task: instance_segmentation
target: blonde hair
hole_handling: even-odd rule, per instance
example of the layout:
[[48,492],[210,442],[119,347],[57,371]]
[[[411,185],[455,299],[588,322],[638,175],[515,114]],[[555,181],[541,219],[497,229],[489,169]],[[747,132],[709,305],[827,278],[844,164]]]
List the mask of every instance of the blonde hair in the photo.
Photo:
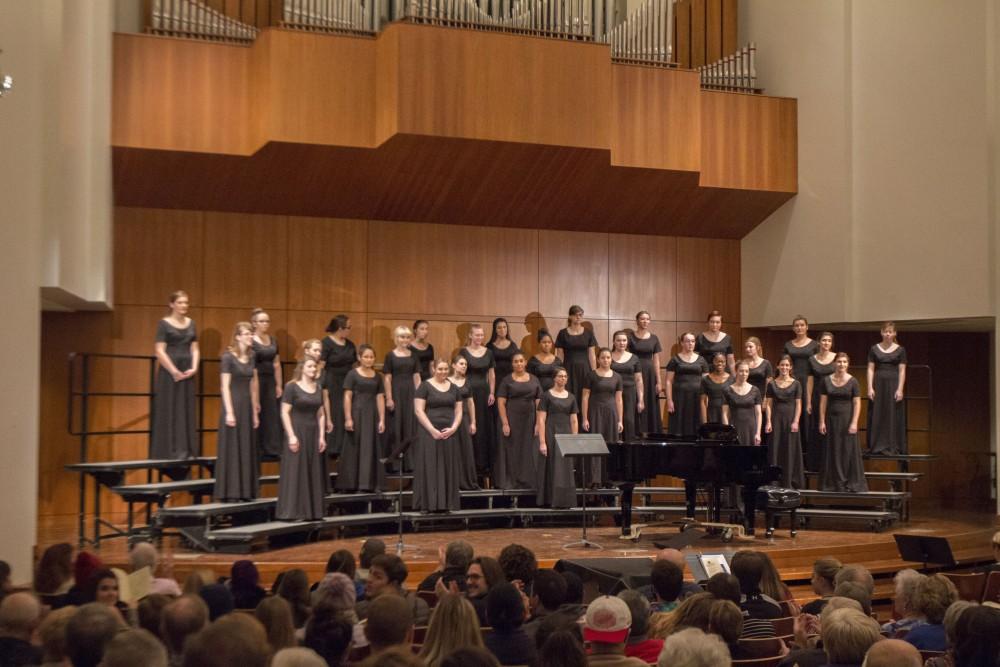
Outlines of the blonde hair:
[[761,355],[762,351],[762,344],[759,338],[755,336],[751,336],[744,340],[744,348],[751,343],[755,345],[758,355]]
[[478,329],[478,330],[483,331],[485,336],[485,331],[483,326],[478,323],[470,323],[469,326],[466,338],[466,345],[471,344],[473,332]]
[[256,321],[260,315],[265,315],[268,313],[262,308],[258,307],[253,309],[250,316],[250,323],[254,330],[256,330]]
[[460,595],[448,594],[439,601],[431,616],[424,643],[419,656],[428,667],[438,667],[443,659],[457,649],[484,646],[477,614],[469,601]]
[[[227,350],[238,358],[240,354],[238,337],[243,331],[247,331],[253,334],[253,327],[250,322],[243,321],[235,323],[232,338]],[[247,345],[247,353],[252,355],[252,345]]]
[[311,362],[318,366],[319,362],[309,357],[299,360],[292,374],[292,382],[297,382],[302,379],[305,365]]
[[401,325],[394,328],[392,334],[393,342],[396,343],[401,336],[407,335],[414,336],[413,330],[403,325]]
[[179,299],[183,297],[190,299],[189,295],[186,291],[182,290],[177,290],[169,294],[169,303],[174,303]]
[[304,341],[301,345],[302,358],[307,358],[307,350],[314,345],[322,346],[322,343],[319,339],[313,338]]

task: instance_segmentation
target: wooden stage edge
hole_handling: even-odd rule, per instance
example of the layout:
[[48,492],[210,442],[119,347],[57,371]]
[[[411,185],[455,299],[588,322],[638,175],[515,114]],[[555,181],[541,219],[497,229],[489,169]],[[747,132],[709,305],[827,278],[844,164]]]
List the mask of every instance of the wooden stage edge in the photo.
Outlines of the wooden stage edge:
[[[889,576],[905,566],[920,569],[923,565],[901,561],[892,534],[899,533],[948,537],[960,567],[992,561],[991,536],[1000,526],[1000,517],[991,512],[965,512],[942,509],[914,511],[910,520],[875,534],[859,523],[838,527],[829,521],[815,521],[790,538],[786,520],[769,541],[760,527],[755,538],[724,543],[719,537],[705,537],[685,549],[685,553],[695,552],[726,553],[748,547],[768,552],[786,582],[808,583],[813,562],[820,556],[833,556],[845,563],[861,563],[877,575]],[[604,549],[563,549],[563,545],[580,539],[580,526],[559,525],[509,529],[431,530],[404,533],[404,559],[410,570],[408,582],[412,587],[437,566],[439,548],[456,539],[467,540],[479,555],[496,556],[505,545],[516,542],[534,550],[542,567],[550,567],[561,558],[653,557],[657,550],[653,543],[677,534],[679,528],[666,525],[646,528],[639,543],[619,540],[619,530],[606,518],[600,526],[588,528],[588,538],[602,545]],[[212,568],[219,576],[227,575],[232,562],[242,559],[254,560],[261,572],[262,581],[268,585],[282,569],[303,568],[314,582],[322,577],[328,556],[337,549],[347,549],[356,555],[368,535],[359,530],[340,539],[329,539],[242,555],[203,553],[184,547],[176,537],[165,537],[161,548],[165,562],[179,581],[196,568]],[[76,524],[73,516],[39,518],[39,550],[56,542],[76,543]],[[96,552],[109,567],[127,565],[127,550],[124,538],[106,540]],[[395,532],[372,533],[384,541],[390,553],[394,552],[397,539]]]

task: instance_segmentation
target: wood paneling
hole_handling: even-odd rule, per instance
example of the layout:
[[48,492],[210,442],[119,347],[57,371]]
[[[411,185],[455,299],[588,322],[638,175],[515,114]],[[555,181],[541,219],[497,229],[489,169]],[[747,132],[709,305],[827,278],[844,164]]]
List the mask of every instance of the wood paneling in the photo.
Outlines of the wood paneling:
[[609,239],[609,315],[614,318],[630,319],[640,310],[646,310],[658,321],[675,321],[676,315],[677,238],[671,237],[655,237],[612,234]]
[[739,243],[725,240],[677,238],[677,320],[704,322],[709,311],[718,310],[723,314],[724,322],[740,322],[740,252]]
[[205,228],[204,302],[205,306],[253,308],[285,308],[287,303],[287,218],[283,216],[206,212],[204,216]]
[[722,44],[723,30],[723,0],[705,0],[706,23],[705,38],[705,53],[706,63],[711,63],[732,52],[724,52]]
[[738,0],[721,0],[722,10],[722,55],[725,56],[734,53],[738,46]]
[[485,304],[491,304],[494,313],[518,318],[537,309],[539,283],[537,234],[531,233],[515,233],[504,229],[400,223],[373,221],[369,227],[369,247],[377,258],[376,266],[391,269],[387,271],[377,269],[376,279],[369,279],[368,303],[370,312],[411,312],[418,303],[429,316],[480,312]]
[[675,35],[674,44],[675,54],[674,59],[681,68],[691,69],[691,32],[692,28],[691,15],[691,0],[679,0],[675,5]]
[[711,91],[703,91],[701,97],[702,121],[702,143],[701,186],[709,186],[791,192],[797,191],[797,105],[796,99]]
[[203,242],[203,217],[201,212],[120,208],[114,212],[114,247],[120,250],[114,263],[114,294],[116,303],[142,305],[167,304],[170,292],[183,288],[196,300],[202,293],[203,265],[199,250]]
[[690,21],[691,28],[690,61],[690,68],[696,68],[704,65],[709,61],[706,61],[706,31],[708,27],[706,23],[706,0],[691,0]]
[[539,309],[544,315],[554,317],[565,317],[570,305],[581,305],[587,319],[605,319],[608,315],[609,272],[608,243],[608,234],[580,233],[541,230],[538,236]]
[[367,223],[363,221],[297,217],[289,217],[288,222],[288,308],[295,310],[323,309],[365,311],[366,307],[368,270]]
[[[623,65],[616,65],[612,70],[612,84],[611,157],[612,165],[688,171],[699,171],[701,162],[701,148],[700,79],[696,72]],[[660,114],[649,114],[651,108],[662,110]]]

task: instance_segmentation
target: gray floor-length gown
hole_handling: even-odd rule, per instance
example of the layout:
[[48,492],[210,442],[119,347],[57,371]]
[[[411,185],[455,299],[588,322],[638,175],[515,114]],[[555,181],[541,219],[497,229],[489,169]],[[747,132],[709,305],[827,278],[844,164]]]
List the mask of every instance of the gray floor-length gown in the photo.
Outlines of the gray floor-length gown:
[[792,432],[791,428],[794,421],[796,401],[801,401],[802,393],[802,385],[794,379],[788,387],[780,388],[774,380],[768,384],[766,390],[766,397],[771,399],[772,411],[771,421],[772,429],[768,453],[769,464],[781,467],[782,471],[781,484],[787,488],[805,488],[805,484],[800,432]]
[[863,462],[857,434],[848,433],[853,412],[853,399],[861,395],[857,380],[852,377],[843,387],[838,387],[833,384],[832,375],[823,379],[823,391],[827,396],[826,421],[827,439],[822,466],[820,472],[820,490],[834,491],[866,492],[868,488],[864,472]]
[[256,498],[259,493],[259,463],[253,424],[253,406],[251,396],[251,384],[254,372],[254,362],[252,356],[243,364],[228,350],[222,357],[220,373],[230,375],[230,392],[236,426],[227,426],[225,407],[221,407],[220,412],[214,494],[217,499],[231,502]]
[[537,411],[546,413],[545,439],[547,446],[547,453],[539,469],[536,501],[538,505],[556,508],[568,508],[576,505],[576,486],[573,473],[573,464],[572,457],[562,457],[555,435],[572,433],[571,416],[580,414],[575,397],[571,392],[564,398],[559,398],[546,391],[542,397]]
[[869,352],[867,361],[875,364],[874,381],[875,397],[869,404],[867,414],[867,434],[868,448],[872,454],[908,454],[906,400],[896,402],[894,396],[898,387],[899,375],[899,365],[908,363],[905,348],[899,346],[891,352],[886,353],[877,345],[873,345]]
[[654,354],[662,352],[662,346],[656,335],[651,333],[647,338],[641,339],[630,333],[628,337],[629,342],[628,349],[639,358],[639,362],[642,374],[645,408],[644,412],[637,415],[637,432],[654,433],[662,432],[662,407],[656,389],[658,382],[660,369],[655,367],[653,359]]
[[722,409],[725,402],[724,391],[732,384],[733,380],[729,375],[723,382],[718,383],[711,379],[710,375],[703,375],[701,381],[701,394],[708,397],[707,414],[707,421],[711,423],[721,423],[723,418]]
[[[602,435],[606,443],[614,443],[620,441],[620,435],[617,429],[618,416],[615,393],[622,390],[622,377],[613,371],[611,377],[603,377],[595,371],[590,371],[587,381],[587,387],[590,391],[588,410],[589,433],[598,433]],[[590,468],[588,472],[587,483],[603,484],[606,480],[606,457],[591,457]]]
[[[163,367],[158,367],[154,389],[152,429],[150,439],[149,458],[174,460],[200,456],[200,445],[197,434],[195,388],[195,378],[191,377],[177,382]],[[186,328],[177,328],[162,318],[158,323],[155,340],[166,344],[165,352],[179,372],[189,370],[192,366],[193,357],[191,346],[197,339],[196,328],[192,319]]]
[[[435,440],[425,428],[421,426],[414,455],[413,509],[431,512],[455,510],[460,508],[459,486],[461,461],[460,445],[457,433],[444,440]],[[449,382],[447,390],[441,391],[428,380],[422,383],[416,392],[416,398],[425,400],[425,412],[432,425],[439,430],[449,427],[454,421],[456,404],[461,402],[459,388]]]
[[[641,372],[640,359],[636,354],[632,354],[627,362],[621,363],[612,360],[611,369],[622,377],[623,418],[623,428],[622,439],[626,442],[636,441],[640,433],[645,432],[644,413],[638,412],[638,389],[635,379],[635,374]],[[658,407],[658,400],[655,405]]]
[[[391,350],[385,357],[382,372],[387,375],[391,375],[391,385],[394,409],[386,414],[387,430],[383,456],[387,457],[402,443],[416,436],[418,427],[414,411],[414,396],[416,387],[414,383],[414,374],[420,372],[420,358],[411,352],[410,356],[398,356]],[[404,471],[412,471],[412,456],[409,450],[404,454],[403,465]],[[394,471],[398,465],[399,461],[391,461],[389,465]]]
[[696,436],[701,421],[700,408],[701,377],[710,370],[702,357],[696,356],[693,362],[686,361],[676,354],[667,364],[667,371],[674,373],[671,390],[674,407],[674,412],[669,415],[668,428],[668,433],[675,435],[688,436]]
[[276,380],[274,372],[274,359],[279,354],[277,340],[272,336],[268,345],[264,345],[254,340],[252,344],[258,378],[260,411],[259,412],[259,425],[257,431],[258,453],[263,457],[275,458],[281,456],[284,442],[284,436],[280,418],[279,400],[276,394]]
[[320,437],[318,417],[323,405],[321,387],[317,386],[314,392],[307,392],[295,382],[289,382],[284,388],[282,403],[291,406],[290,415],[293,431],[299,443],[298,452],[292,452],[286,441],[284,445],[281,460],[276,517],[280,520],[319,520],[325,515],[324,500],[327,486],[326,465],[323,454],[319,450]]
[[534,433],[536,424],[536,401],[541,398],[542,391],[537,379],[529,374],[526,381],[516,381],[512,374],[502,379],[496,397],[506,399],[506,410],[510,432],[507,436],[502,436],[499,450],[497,482],[498,488],[527,489],[536,489],[537,473],[541,456],[538,450],[537,439]]
[[358,369],[352,369],[344,379],[343,390],[352,392],[351,413],[354,430],[346,432],[338,465],[338,472],[335,488],[344,492],[381,490],[384,486],[384,467],[380,460],[383,450],[381,443],[382,436],[378,432],[377,396],[384,393],[383,377],[377,372],[370,378],[363,376]]
[[725,389],[724,395],[730,411],[729,423],[736,429],[741,445],[753,445],[758,425],[754,406],[759,406],[762,402],[761,394],[753,385],[746,394],[741,396],[735,391],[732,385]]

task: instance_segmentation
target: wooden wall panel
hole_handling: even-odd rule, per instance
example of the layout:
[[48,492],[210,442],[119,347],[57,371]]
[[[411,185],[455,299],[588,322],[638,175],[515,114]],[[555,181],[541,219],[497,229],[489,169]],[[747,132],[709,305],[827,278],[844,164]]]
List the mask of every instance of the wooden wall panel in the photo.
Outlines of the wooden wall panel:
[[[612,69],[613,103],[611,123],[612,165],[686,171],[700,170],[701,148],[700,78],[696,72],[624,65],[617,65]],[[650,114],[649,109],[658,109],[662,113]]]
[[690,51],[691,55],[690,68],[696,68],[706,64],[706,32],[707,28],[706,19],[706,0],[691,0],[691,17],[690,21],[691,27],[691,38]]
[[702,122],[702,157],[700,185],[707,187],[754,189],[789,192],[797,192],[797,103],[796,99],[713,91],[704,91],[701,96]]
[[202,294],[203,264],[199,251],[203,242],[203,216],[201,212],[151,209],[117,208],[114,213],[114,247],[120,249],[114,263],[114,297],[117,304],[151,305],[168,303],[170,293],[178,289],[185,289],[195,301]]
[[721,0],[722,10],[722,55],[725,56],[734,53],[738,47],[738,17],[739,11],[738,4],[738,0]]
[[204,305],[220,307],[226,306],[250,309],[255,307],[274,308],[285,308],[287,304],[287,218],[283,216],[205,212],[204,250],[205,254],[204,279]]
[[675,6],[675,33],[674,46],[675,52],[674,59],[681,68],[691,69],[692,58],[691,54],[692,28],[691,14],[692,8],[692,0],[679,0]]
[[565,232],[541,230],[538,235],[539,259],[538,265],[539,287],[539,309],[545,316],[565,318],[570,305],[581,305],[587,319],[603,319],[608,317],[609,270],[608,255],[609,235],[600,233]]
[[711,63],[730,53],[723,51],[722,39],[723,27],[723,0],[705,0],[706,23],[705,40],[705,53],[706,63]]
[[609,315],[614,318],[630,319],[640,310],[647,310],[656,321],[676,321],[677,238],[673,237],[655,237],[612,234],[609,239]]
[[740,250],[738,241],[688,238],[677,238],[677,320],[704,323],[708,311],[718,310],[723,313],[724,322],[738,322],[740,318]]
[[368,307],[370,312],[411,312],[418,303],[428,315],[482,313],[485,304],[493,304],[489,312],[520,318],[538,309],[538,236],[531,231],[515,232],[506,229],[371,221],[369,228],[369,263],[372,273],[368,282]]
[[288,217],[288,307],[293,310],[366,310],[368,255],[367,240],[368,230],[366,221],[297,217]]

